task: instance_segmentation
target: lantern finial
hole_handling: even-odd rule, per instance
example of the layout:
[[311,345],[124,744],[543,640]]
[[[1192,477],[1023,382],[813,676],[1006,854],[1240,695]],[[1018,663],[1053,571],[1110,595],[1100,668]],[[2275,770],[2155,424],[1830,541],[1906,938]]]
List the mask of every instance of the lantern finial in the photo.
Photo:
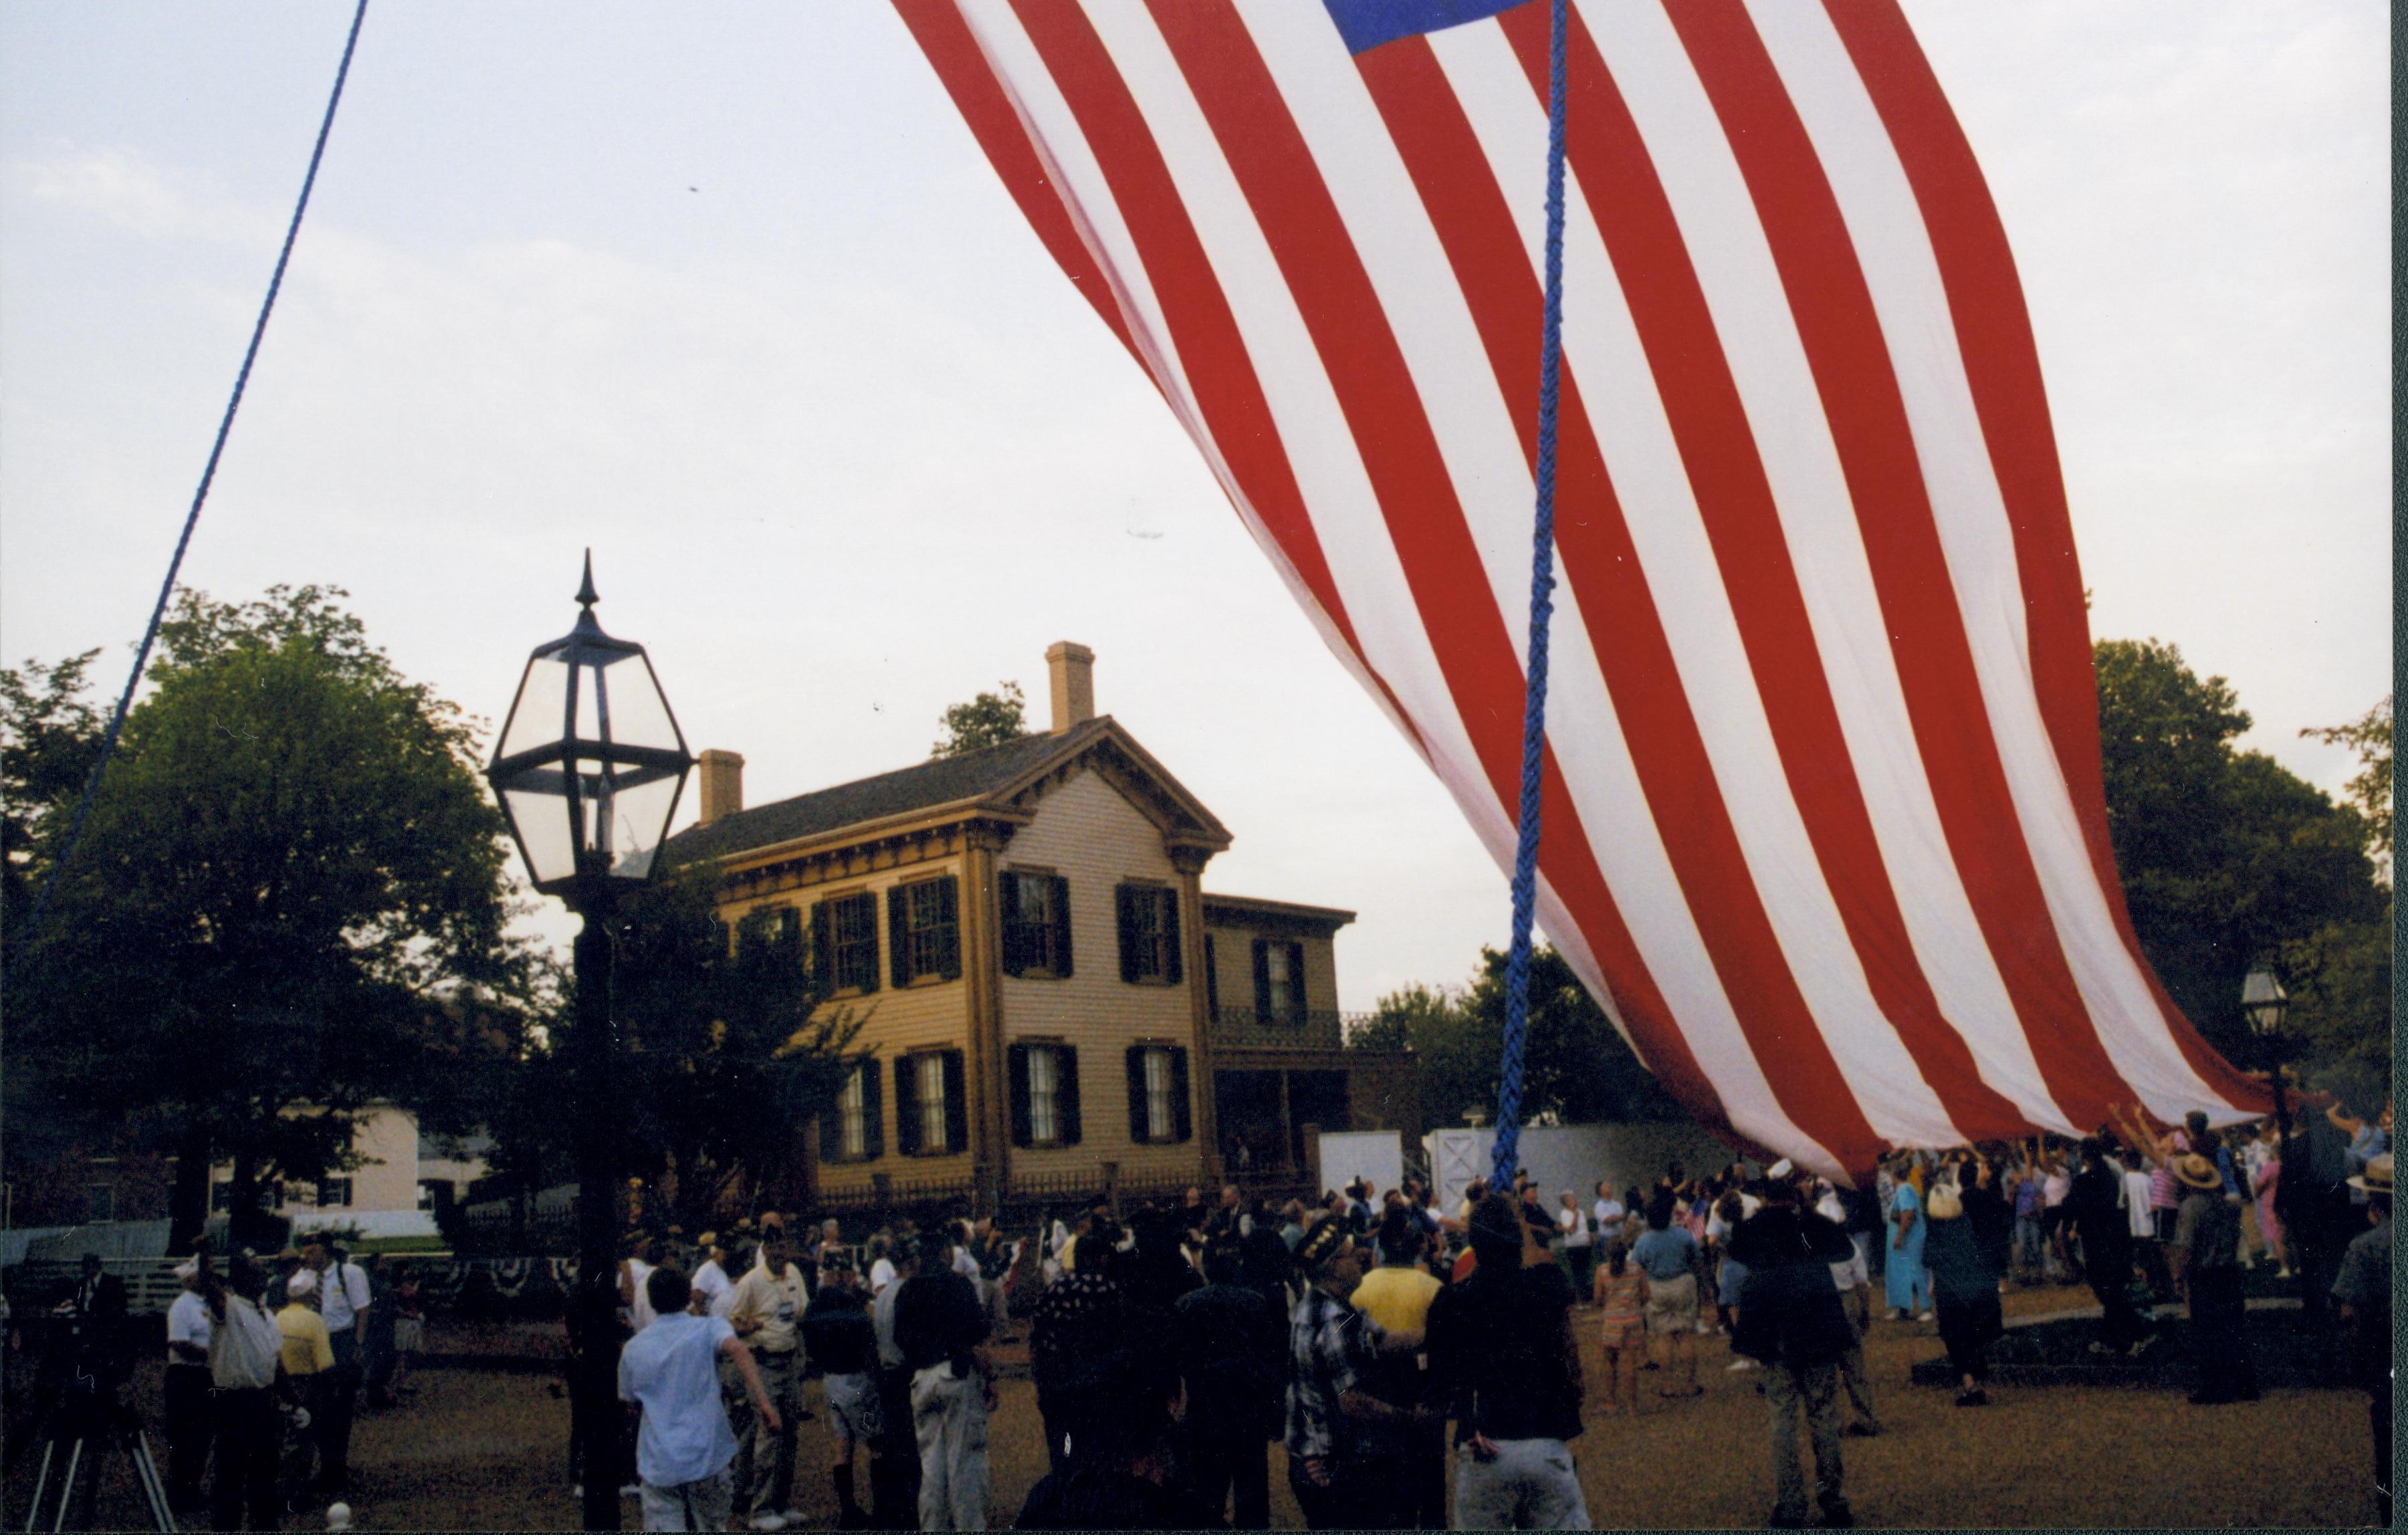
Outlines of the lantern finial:
[[580,590],[575,599],[590,612],[591,607],[599,600],[595,589],[592,575],[591,552],[589,547],[584,552],[583,572]]

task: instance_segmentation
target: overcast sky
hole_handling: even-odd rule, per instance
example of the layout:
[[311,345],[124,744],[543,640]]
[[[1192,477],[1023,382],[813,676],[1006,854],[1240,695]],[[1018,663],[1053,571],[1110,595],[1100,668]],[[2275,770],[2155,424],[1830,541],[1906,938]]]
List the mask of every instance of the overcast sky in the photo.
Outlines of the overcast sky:
[[[922,759],[945,705],[1014,678],[1043,725],[1045,646],[1067,637],[1095,648],[1098,708],[1118,717],[1235,831],[1207,886],[1358,911],[1339,944],[1341,1000],[1354,1009],[1409,981],[1460,982],[1507,928],[1507,890],[1442,791],[1319,643],[1152,388],[1039,249],[891,10],[877,0],[693,7],[382,2],[371,10],[309,219],[183,579],[226,599],[280,582],[339,584],[404,670],[497,720],[527,649],[568,626],[580,549],[592,544],[606,624],[649,645],[692,744],[741,751],[752,804]],[[2348,777],[2346,759],[2297,732],[2358,715],[2390,687],[2388,16],[2381,5],[1924,0],[1907,7],[1988,175],[2022,270],[2054,409],[2097,636],[2162,638],[2237,687],[2260,747],[2328,789]],[[291,210],[351,11],[331,0],[123,5],[14,0],[0,9],[0,650],[8,664],[102,646],[112,695],[163,576]]]

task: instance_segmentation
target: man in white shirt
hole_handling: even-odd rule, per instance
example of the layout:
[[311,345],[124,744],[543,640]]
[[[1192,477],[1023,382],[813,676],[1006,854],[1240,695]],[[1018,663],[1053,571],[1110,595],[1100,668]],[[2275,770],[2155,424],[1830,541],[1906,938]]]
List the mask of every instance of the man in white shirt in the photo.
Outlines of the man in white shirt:
[[210,1438],[210,1392],[212,1381],[208,1366],[210,1314],[205,1299],[198,1258],[181,1264],[175,1272],[184,1287],[168,1309],[166,1323],[168,1356],[162,1392],[168,1450],[167,1490],[171,1510],[180,1513],[197,1512],[201,1507],[201,1482]]
[[738,1448],[721,1397],[717,1360],[724,1355],[741,1376],[753,1414],[774,1433],[781,1425],[777,1408],[766,1392],[753,1356],[724,1319],[691,1314],[691,1284],[675,1267],[660,1267],[646,1274],[646,1298],[655,1321],[624,1345],[618,1374],[620,1399],[642,1406],[636,1458],[646,1530],[713,1531],[724,1530],[733,1502],[730,1467]]
[[722,1305],[723,1297],[732,1306],[733,1283],[726,1274],[723,1261],[725,1255],[719,1245],[717,1232],[704,1232],[697,1245],[704,1257],[690,1281],[694,1307],[700,1314],[724,1316],[725,1312]]
[[260,1291],[265,1277],[248,1255],[235,1258],[226,1280],[201,1267],[202,1296],[210,1322],[206,1354],[212,1384],[216,1474],[211,1501],[211,1527],[220,1530],[242,1529],[247,1510],[252,1530],[279,1528],[282,1504],[277,1480],[282,1426],[275,1398],[282,1344],[281,1330],[248,1297]]
[[781,1225],[765,1226],[760,1262],[737,1283],[727,1322],[753,1352],[764,1392],[778,1412],[751,1419],[746,1446],[750,1487],[738,1489],[751,1512],[751,1528],[776,1531],[791,1522],[786,1512],[793,1489],[801,1385],[798,1322],[805,1306],[803,1280]]
[[306,1265],[318,1272],[322,1319],[325,1322],[337,1364],[322,1389],[326,1421],[322,1441],[322,1484],[329,1499],[339,1499],[348,1487],[348,1456],[356,1393],[362,1376],[361,1325],[373,1300],[366,1272],[322,1234],[303,1250]]
[[652,1241],[648,1236],[638,1233],[630,1240],[627,1255],[621,1263],[621,1294],[631,1333],[641,1333],[655,1318],[647,1286],[648,1276],[654,1270]]

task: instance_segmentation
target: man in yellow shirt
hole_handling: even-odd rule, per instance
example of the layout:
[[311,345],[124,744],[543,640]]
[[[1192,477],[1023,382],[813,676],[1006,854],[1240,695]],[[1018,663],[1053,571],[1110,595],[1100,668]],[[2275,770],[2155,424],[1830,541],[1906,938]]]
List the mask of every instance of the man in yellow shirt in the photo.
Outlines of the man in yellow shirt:
[[[1410,1426],[1398,1431],[1401,1442],[1391,1463],[1410,1485],[1409,1502],[1423,1528],[1443,1528],[1447,1526],[1445,1425],[1443,1412],[1415,1412],[1426,1405],[1421,1359],[1415,1352],[1383,1357],[1364,1377],[1364,1388],[1399,1410],[1415,1414]],[[1420,1222],[1402,1206],[1387,1211],[1377,1232],[1378,1266],[1364,1275],[1350,1299],[1355,1310],[1372,1319],[1391,1338],[1418,1339],[1424,1334],[1431,1303],[1443,1285],[1422,1266],[1427,1240]]]
[[[327,1412],[327,1387],[333,1384],[336,1360],[329,1331],[319,1310],[320,1284],[318,1272],[305,1267],[293,1273],[286,1283],[288,1300],[275,1318],[281,1340],[280,1357],[288,1393],[308,1415],[307,1424],[322,1471],[326,1463],[325,1436],[333,1414]],[[301,1487],[287,1485],[287,1499],[301,1494]]]

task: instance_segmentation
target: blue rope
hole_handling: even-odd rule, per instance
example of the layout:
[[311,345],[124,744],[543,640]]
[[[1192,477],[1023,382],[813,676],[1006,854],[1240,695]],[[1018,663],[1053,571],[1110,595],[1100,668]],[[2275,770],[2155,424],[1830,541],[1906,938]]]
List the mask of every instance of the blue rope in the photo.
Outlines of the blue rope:
[[1507,1190],[1517,1166],[1527,1017],[1527,996],[1541,823],[1541,778],[1554,565],[1553,534],[1560,360],[1567,89],[1567,0],[1553,0],[1550,48],[1549,133],[1541,352],[1536,464],[1536,502],[1517,850],[1512,886],[1512,905],[1501,1075],[1493,1154],[1494,1189]]
[[111,760],[135,694],[158,633],[264,337],[314,185],[367,7],[367,0],[358,0],[334,85],[310,157],[308,171],[263,304],[198,486],[128,678],[107,729],[98,758],[90,772],[60,853],[38,894],[20,942],[29,943],[41,925],[50,898],[76,850],[101,779]]

